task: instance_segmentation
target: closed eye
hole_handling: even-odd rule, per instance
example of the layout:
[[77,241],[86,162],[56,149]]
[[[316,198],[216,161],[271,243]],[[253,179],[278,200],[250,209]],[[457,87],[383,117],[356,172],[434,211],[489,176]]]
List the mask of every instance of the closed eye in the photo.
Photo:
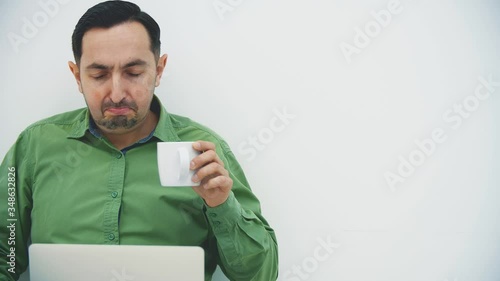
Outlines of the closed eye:
[[143,73],[128,73],[129,76],[134,77],[138,77]]
[[107,76],[105,75],[98,75],[97,76],[93,76],[91,77],[95,80],[101,80]]

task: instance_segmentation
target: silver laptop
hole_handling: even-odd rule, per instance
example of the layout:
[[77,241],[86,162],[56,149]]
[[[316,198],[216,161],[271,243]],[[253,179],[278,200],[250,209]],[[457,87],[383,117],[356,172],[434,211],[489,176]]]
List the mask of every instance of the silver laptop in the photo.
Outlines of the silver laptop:
[[31,281],[143,281],[161,281],[165,280],[182,281],[204,281],[204,252],[201,247],[179,246],[151,246],[109,245],[41,244],[33,244],[29,247],[30,275]]

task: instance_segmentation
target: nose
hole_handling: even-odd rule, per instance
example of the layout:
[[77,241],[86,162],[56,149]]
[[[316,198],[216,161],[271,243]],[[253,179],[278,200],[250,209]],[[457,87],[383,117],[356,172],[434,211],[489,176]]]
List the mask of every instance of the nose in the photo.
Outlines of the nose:
[[111,80],[111,87],[109,95],[109,97],[113,103],[118,103],[122,101],[126,96],[125,87],[124,89],[123,81],[121,81],[121,79],[120,75],[113,75],[112,79]]

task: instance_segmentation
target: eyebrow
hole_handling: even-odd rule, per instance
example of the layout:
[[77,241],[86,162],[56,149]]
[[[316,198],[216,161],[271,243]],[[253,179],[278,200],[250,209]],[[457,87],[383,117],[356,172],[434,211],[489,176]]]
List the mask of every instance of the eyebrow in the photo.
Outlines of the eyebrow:
[[142,66],[147,65],[147,62],[141,59],[137,59],[135,60],[130,62],[124,65],[124,69],[136,66]]
[[[130,62],[129,62],[122,67],[122,69],[124,69],[136,66],[142,66],[147,65],[147,62],[141,59],[137,59]],[[87,70],[93,69],[102,70],[108,70],[112,68],[112,67],[107,65],[96,63],[94,62],[86,67]]]

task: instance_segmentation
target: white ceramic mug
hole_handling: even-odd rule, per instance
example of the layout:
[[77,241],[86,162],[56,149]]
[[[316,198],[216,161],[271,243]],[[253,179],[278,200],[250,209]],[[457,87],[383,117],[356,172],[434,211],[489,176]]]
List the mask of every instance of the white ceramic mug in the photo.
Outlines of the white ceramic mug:
[[195,170],[190,170],[190,161],[201,153],[192,148],[193,142],[157,142],[157,150],[158,168],[161,185],[169,187],[174,186],[197,186],[201,183],[194,183],[191,179],[197,171]]

